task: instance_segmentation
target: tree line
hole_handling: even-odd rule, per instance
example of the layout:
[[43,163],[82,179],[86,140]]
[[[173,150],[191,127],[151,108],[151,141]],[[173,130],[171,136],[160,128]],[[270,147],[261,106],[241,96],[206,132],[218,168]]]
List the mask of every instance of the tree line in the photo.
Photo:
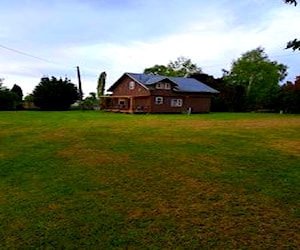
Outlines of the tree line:
[[104,95],[105,82],[106,72],[101,72],[98,82],[97,93],[92,92],[81,101],[79,88],[67,78],[63,79],[54,77],[42,77],[39,84],[34,89],[32,93],[23,98],[23,93],[21,87],[15,84],[12,89],[9,89],[3,85],[3,79],[0,79],[0,110],[12,110],[33,109],[37,109],[50,111],[68,110],[72,104],[78,102],[78,107],[82,109],[93,109],[100,106],[99,96]]
[[[198,80],[219,91],[218,95],[213,96],[212,101],[211,111],[218,112],[245,112],[252,111],[273,112],[300,113],[300,76],[297,76],[294,82],[289,81],[283,84],[282,81],[287,75],[287,66],[269,59],[263,48],[259,47],[258,48],[245,52],[237,59],[233,61],[230,70],[223,70],[222,77],[217,78],[204,72],[197,64],[192,62],[190,58],[180,57],[175,61],[171,61],[166,65],[155,65],[152,67],[144,69],[144,73],[148,73],[157,74],[165,76],[190,77]],[[67,78],[63,79],[52,76],[51,78],[47,77],[43,77],[40,82],[34,89],[32,93],[24,98],[25,102],[35,103],[33,104],[42,110],[65,110],[69,109],[71,105],[80,99],[78,88]],[[21,87],[15,84],[11,90],[3,86],[3,79],[0,79],[0,110],[14,110],[23,108],[23,95]],[[92,109],[101,105],[100,98],[104,93],[106,73],[102,72],[98,78],[97,94],[93,92],[82,101],[80,107],[86,109]]]
[[180,57],[176,60],[165,65],[155,65],[144,70],[144,73],[158,74],[167,76],[188,77],[194,78],[221,92],[212,98],[212,105],[211,110],[215,112],[246,112],[250,111],[273,112],[277,112],[281,111],[291,113],[300,113],[300,76],[296,77],[295,82],[288,82],[284,84],[280,84],[287,74],[287,66],[269,59],[263,48],[259,47],[255,49],[244,53],[239,58],[233,62],[230,70],[223,70],[223,76],[218,78],[203,72],[201,68],[191,61],[191,59]]
[[75,103],[79,98],[79,93],[78,89],[75,84],[71,83],[70,79],[58,79],[55,77],[47,78],[49,77],[43,77],[40,82],[35,88],[32,93],[33,94],[26,95],[23,101],[23,92],[20,86],[16,84],[10,89],[4,86],[3,79],[0,79],[0,110],[20,110],[24,109],[24,103],[31,103],[42,110],[66,110],[70,108],[71,104]]

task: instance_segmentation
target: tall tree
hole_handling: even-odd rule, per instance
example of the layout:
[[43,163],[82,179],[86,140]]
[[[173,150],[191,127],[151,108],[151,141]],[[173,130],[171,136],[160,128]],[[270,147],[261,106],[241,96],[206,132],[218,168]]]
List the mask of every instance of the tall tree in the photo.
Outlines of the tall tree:
[[66,110],[76,101],[80,99],[79,91],[75,84],[71,83],[70,79],[65,78],[64,80],[56,78],[52,76],[52,78],[44,77],[42,78],[40,83],[36,86],[33,92],[33,100],[35,105],[43,110]]
[[12,92],[16,93],[16,94],[18,97],[18,101],[19,101],[21,102],[23,98],[23,93],[22,89],[19,85],[15,84],[14,84],[11,90]]
[[287,66],[286,66],[275,61],[271,61],[268,57],[263,48],[259,47],[255,49],[242,54],[242,56],[232,63],[231,70],[226,74],[225,78],[228,84],[235,86],[239,86],[244,88],[245,102],[245,107],[248,109],[264,108],[268,108],[271,104],[275,94],[278,90],[279,86],[279,82],[283,80],[287,74]]
[[99,101],[99,106],[101,110],[103,107],[103,98],[100,97],[104,95],[104,94],[106,82],[106,72],[102,72],[99,76],[98,81],[97,90],[97,94]]
[[104,94],[106,82],[106,72],[102,72],[99,76],[98,80],[97,89],[97,95],[100,100],[100,96],[103,96]]
[[202,71],[203,70],[189,59],[184,57],[179,57],[174,61],[170,61],[166,66],[164,65],[155,65],[152,67],[144,69],[144,73],[148,74],[150,73],[167,76],[180,77],[186,77],[192,75],[190,74],[201,73]]
[[20,86],[16,84],[14,84],[14,85],[10,91],[14,93],[15,93],[16,97],[16,109],[23,109],[23,103],[22,105],[23,96],[23,92]]

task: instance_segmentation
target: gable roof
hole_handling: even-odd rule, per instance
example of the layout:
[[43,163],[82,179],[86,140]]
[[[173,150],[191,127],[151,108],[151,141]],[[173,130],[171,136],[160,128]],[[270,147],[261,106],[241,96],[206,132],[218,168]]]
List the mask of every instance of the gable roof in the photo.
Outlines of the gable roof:
[[218,93],[220,92],[216,90],[197,80],[193,78],[179,77],[173,77],[157,75],[152,74],[134,73],[124,73],[124,75],[112,85],[109,89],[109,91],[113,91],[111,90],[118,84],[119,80],[125,76],[126,75],[130,77],[132,79],[139,83],[146,88],[150,85],[160,82],[164,80],[168,80],[174,83],[177,86],[173,90],[177,92],[188,92],[209,93]]

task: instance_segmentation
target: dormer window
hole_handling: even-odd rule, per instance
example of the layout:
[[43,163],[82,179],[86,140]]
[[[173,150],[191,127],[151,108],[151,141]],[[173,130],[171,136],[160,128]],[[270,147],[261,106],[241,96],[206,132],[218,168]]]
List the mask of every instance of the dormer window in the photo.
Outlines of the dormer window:
[[157,83],[156,85],[156,89],[163,89],[164,85],[163,83]]
[[170,90],[171,88],[171,84],[167,82],[168,83],[159,82],[157,84],[156,82],[155,88],[158,89],[163,89]]
[[134,81],[130,81],[129,84],[129,89],[132,90],[135,88],[135,82]]

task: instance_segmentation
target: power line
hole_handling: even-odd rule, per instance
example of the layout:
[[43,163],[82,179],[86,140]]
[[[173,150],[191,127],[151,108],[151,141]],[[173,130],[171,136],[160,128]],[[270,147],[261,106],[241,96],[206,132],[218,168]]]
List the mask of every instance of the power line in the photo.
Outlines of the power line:
[[14,49],[0,44],[0,47],[9,51],[25,56],[36,59],[42,61],[53,64],[65,66],[64,67],[76,68],[72,66],[70,66],[65,65],[58,63],[54,62],[40,57],[34,56],[36,55],[29,54],[29,53]]
[[[72,66],[68,66],[63,64],[48,60],[41,57],[36,56],[26,52],[9,47],[5,46],[0,44],[0,48],[2,48],[12,52],[38,60],[53,64],[59,65],[73,69],[77,67]],[[210,64],[206,65],[203,65],[200,67],[205,68],[215,68],[220,67],[225,65],[223,64]],[[283,57],[295,55],[294,51],[293,53],[272,55],[270,56],[277,57]],[[97,69],[83,66],[83,68],[89,71],[93,71],[94,72],[99,70]]]
[[[58,65],[60,65],[69,68],[75,69],[76,67],[74,66],[66,65],[52,61],[36,56],[26,52],[8,47],[0,44],[0,48],[2,48],[21,55],[25,56],[42,61],[53,64]],[[89,71],[99,71],[98,69],[83,67],[83,68],[88,70]]]
[[40,57],[35,56],[28,53],[23,52],[12,48],[7,47],[3,45],[0,45],[1,48],[11,51],[15,53],[16,53],[26,56],[36,59],[50,63],[52,63],[52,62],[46,59],[44,59]]

